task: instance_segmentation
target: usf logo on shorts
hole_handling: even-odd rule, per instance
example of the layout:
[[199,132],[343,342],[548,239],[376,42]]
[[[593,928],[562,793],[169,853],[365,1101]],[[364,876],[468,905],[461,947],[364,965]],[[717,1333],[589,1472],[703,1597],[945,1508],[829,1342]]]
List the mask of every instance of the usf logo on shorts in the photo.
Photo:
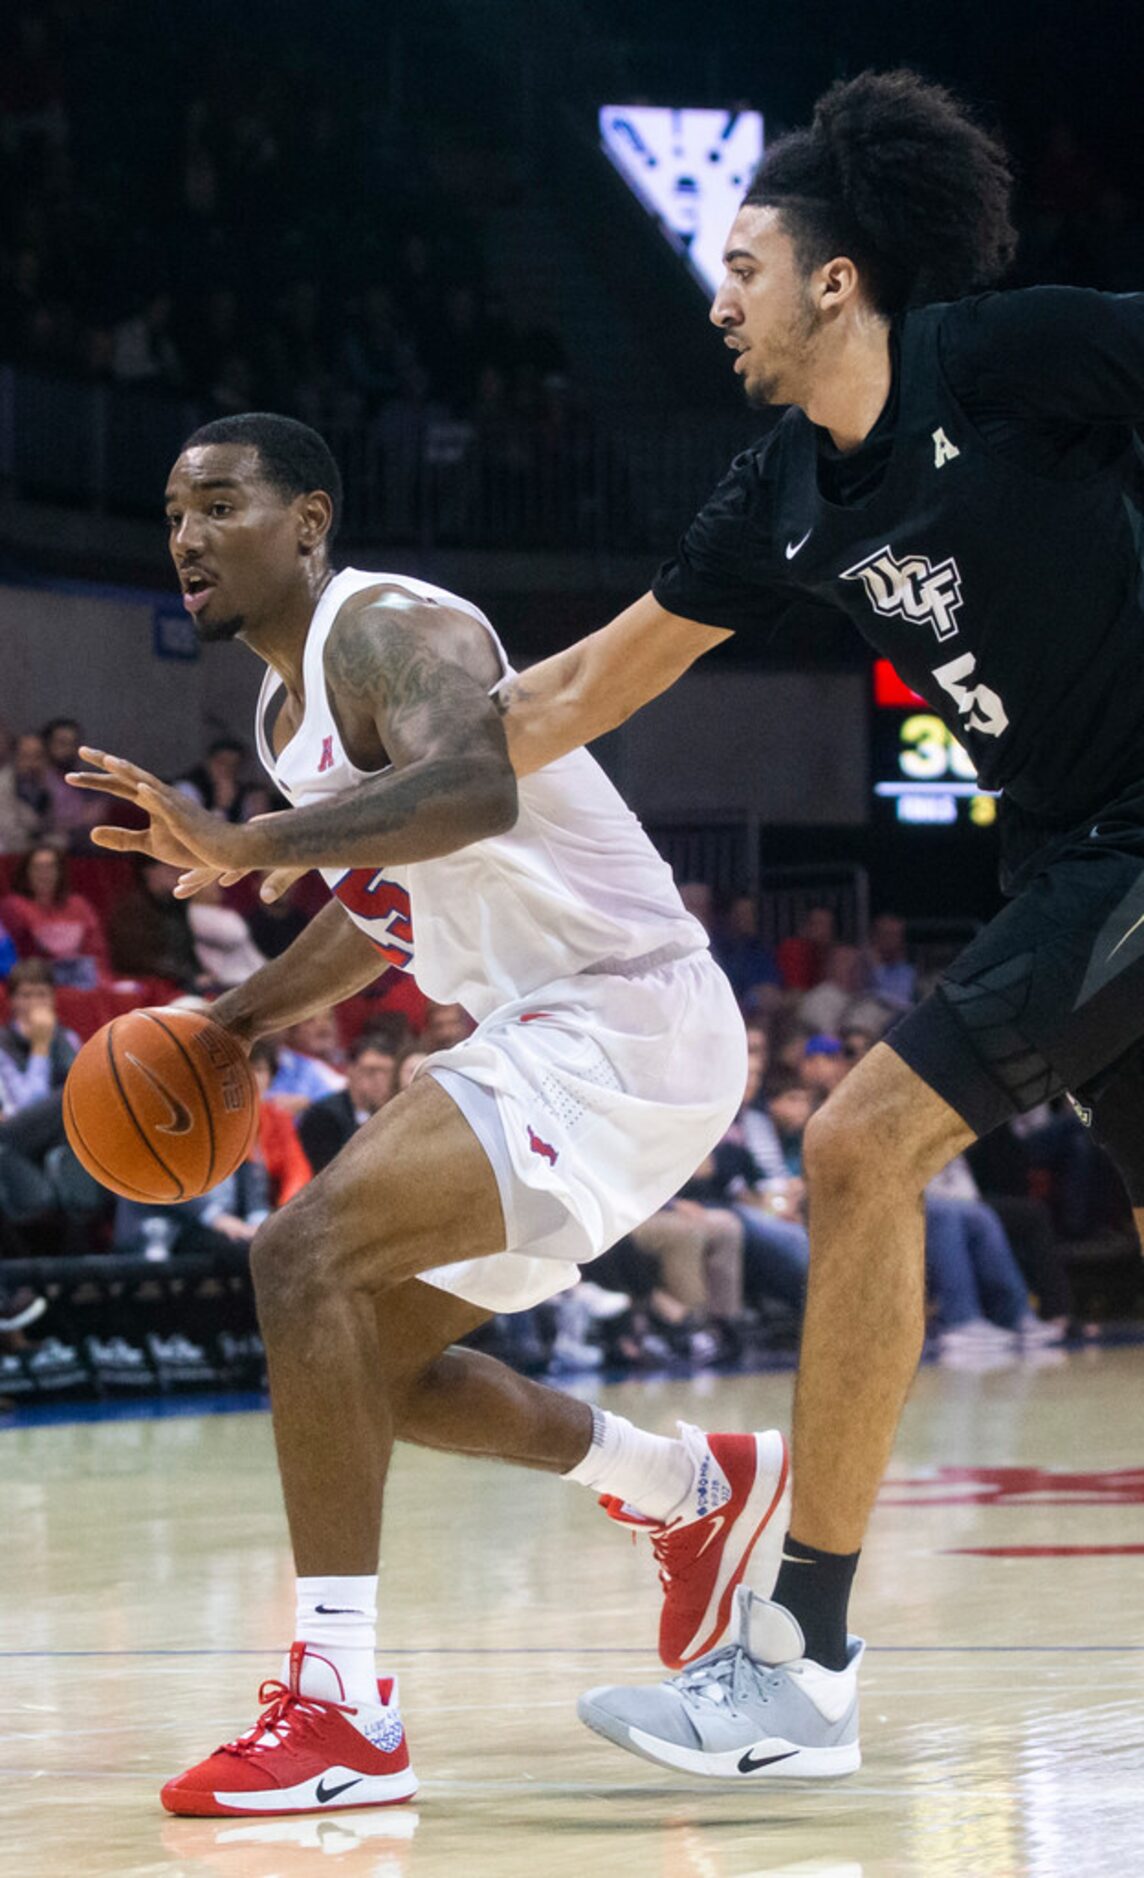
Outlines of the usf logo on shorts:
[[886,617],[897,616],[913,622],[931,624],[940,643],[958,632],[954,614],[962,602],[960,572],[952,556],[936,566],[923,555],[909,555],[899,561],[887,544],[840,575],[843,580],[861,579],[874,610]]

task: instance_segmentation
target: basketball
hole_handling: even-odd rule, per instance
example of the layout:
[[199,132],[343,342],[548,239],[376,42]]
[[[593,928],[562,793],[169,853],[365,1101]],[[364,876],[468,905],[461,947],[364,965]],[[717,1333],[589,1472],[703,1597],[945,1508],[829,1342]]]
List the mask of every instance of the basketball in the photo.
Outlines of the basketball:
[[179,1008],[141,1009],[117,1017],[88,1039],[72,1064],[64,1089],[63,1110],[68,1140],[85,1169],[101,1184],[129,1200],[167,1204],[201,1195],[214,1187],[246,1158],[256,1134],[259,1104],[257,1086],[243,1049],[225,1029],[203,1014]]

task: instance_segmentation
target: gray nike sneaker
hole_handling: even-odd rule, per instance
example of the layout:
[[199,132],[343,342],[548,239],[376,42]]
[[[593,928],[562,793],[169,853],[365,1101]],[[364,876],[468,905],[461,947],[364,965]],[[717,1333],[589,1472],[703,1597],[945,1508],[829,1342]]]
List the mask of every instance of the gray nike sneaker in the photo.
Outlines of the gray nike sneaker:
[[702,1656],[681,1674],[652,1686],[605,1686],[588,1691],[580,1700],[577,1713],[589,1728],[635,1755],[682,1772],[714,1778],[827,1777],[849,1774],[859,1767],[857,1670],[865,1647],[861,1638],[848,1639],[848,1663],[842,1671],[830,1671],[806,1657],[803,1633],[791,1613],[741,1586],[736,1593],[736,1641]]

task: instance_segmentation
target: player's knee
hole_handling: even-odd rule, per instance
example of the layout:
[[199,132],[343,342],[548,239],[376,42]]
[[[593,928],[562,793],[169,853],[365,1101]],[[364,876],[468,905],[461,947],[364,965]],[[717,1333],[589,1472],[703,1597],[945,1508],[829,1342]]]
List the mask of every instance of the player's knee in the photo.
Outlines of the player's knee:
[[260,1318],[264,1325],[282,1312],[295,1312],[323,1281],[320,1251],[321,1239],[315,1237],[310,1226],[291,1209],[281,1214],[270,1214],[258,1229],[250,1247],[250,1272]]
[[869,1167],[868,1158],[872,1149],[869,1132],[858,1115],[848,1112],[848,1105],[832,1099],[812,1115],[804,1132],[802,1154],[804,1174],[813,1192],[824,1192],[834,1188],[847,1188],[858,1184]]

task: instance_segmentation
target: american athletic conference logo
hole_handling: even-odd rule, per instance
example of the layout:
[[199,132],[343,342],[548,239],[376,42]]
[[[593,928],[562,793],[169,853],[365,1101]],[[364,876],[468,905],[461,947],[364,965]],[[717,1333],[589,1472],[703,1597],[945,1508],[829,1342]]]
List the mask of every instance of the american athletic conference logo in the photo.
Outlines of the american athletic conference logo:
[[861,579],[873,608],[884,616],[898,616],[917,623],[927,622],[932,626],[939,643],[957,634],[958,627],[953,615],[962,603],[960,572],[952,556],[936,566],[923,555],[909,555],[899,561],[887,544],[841,574],[843,580]]

